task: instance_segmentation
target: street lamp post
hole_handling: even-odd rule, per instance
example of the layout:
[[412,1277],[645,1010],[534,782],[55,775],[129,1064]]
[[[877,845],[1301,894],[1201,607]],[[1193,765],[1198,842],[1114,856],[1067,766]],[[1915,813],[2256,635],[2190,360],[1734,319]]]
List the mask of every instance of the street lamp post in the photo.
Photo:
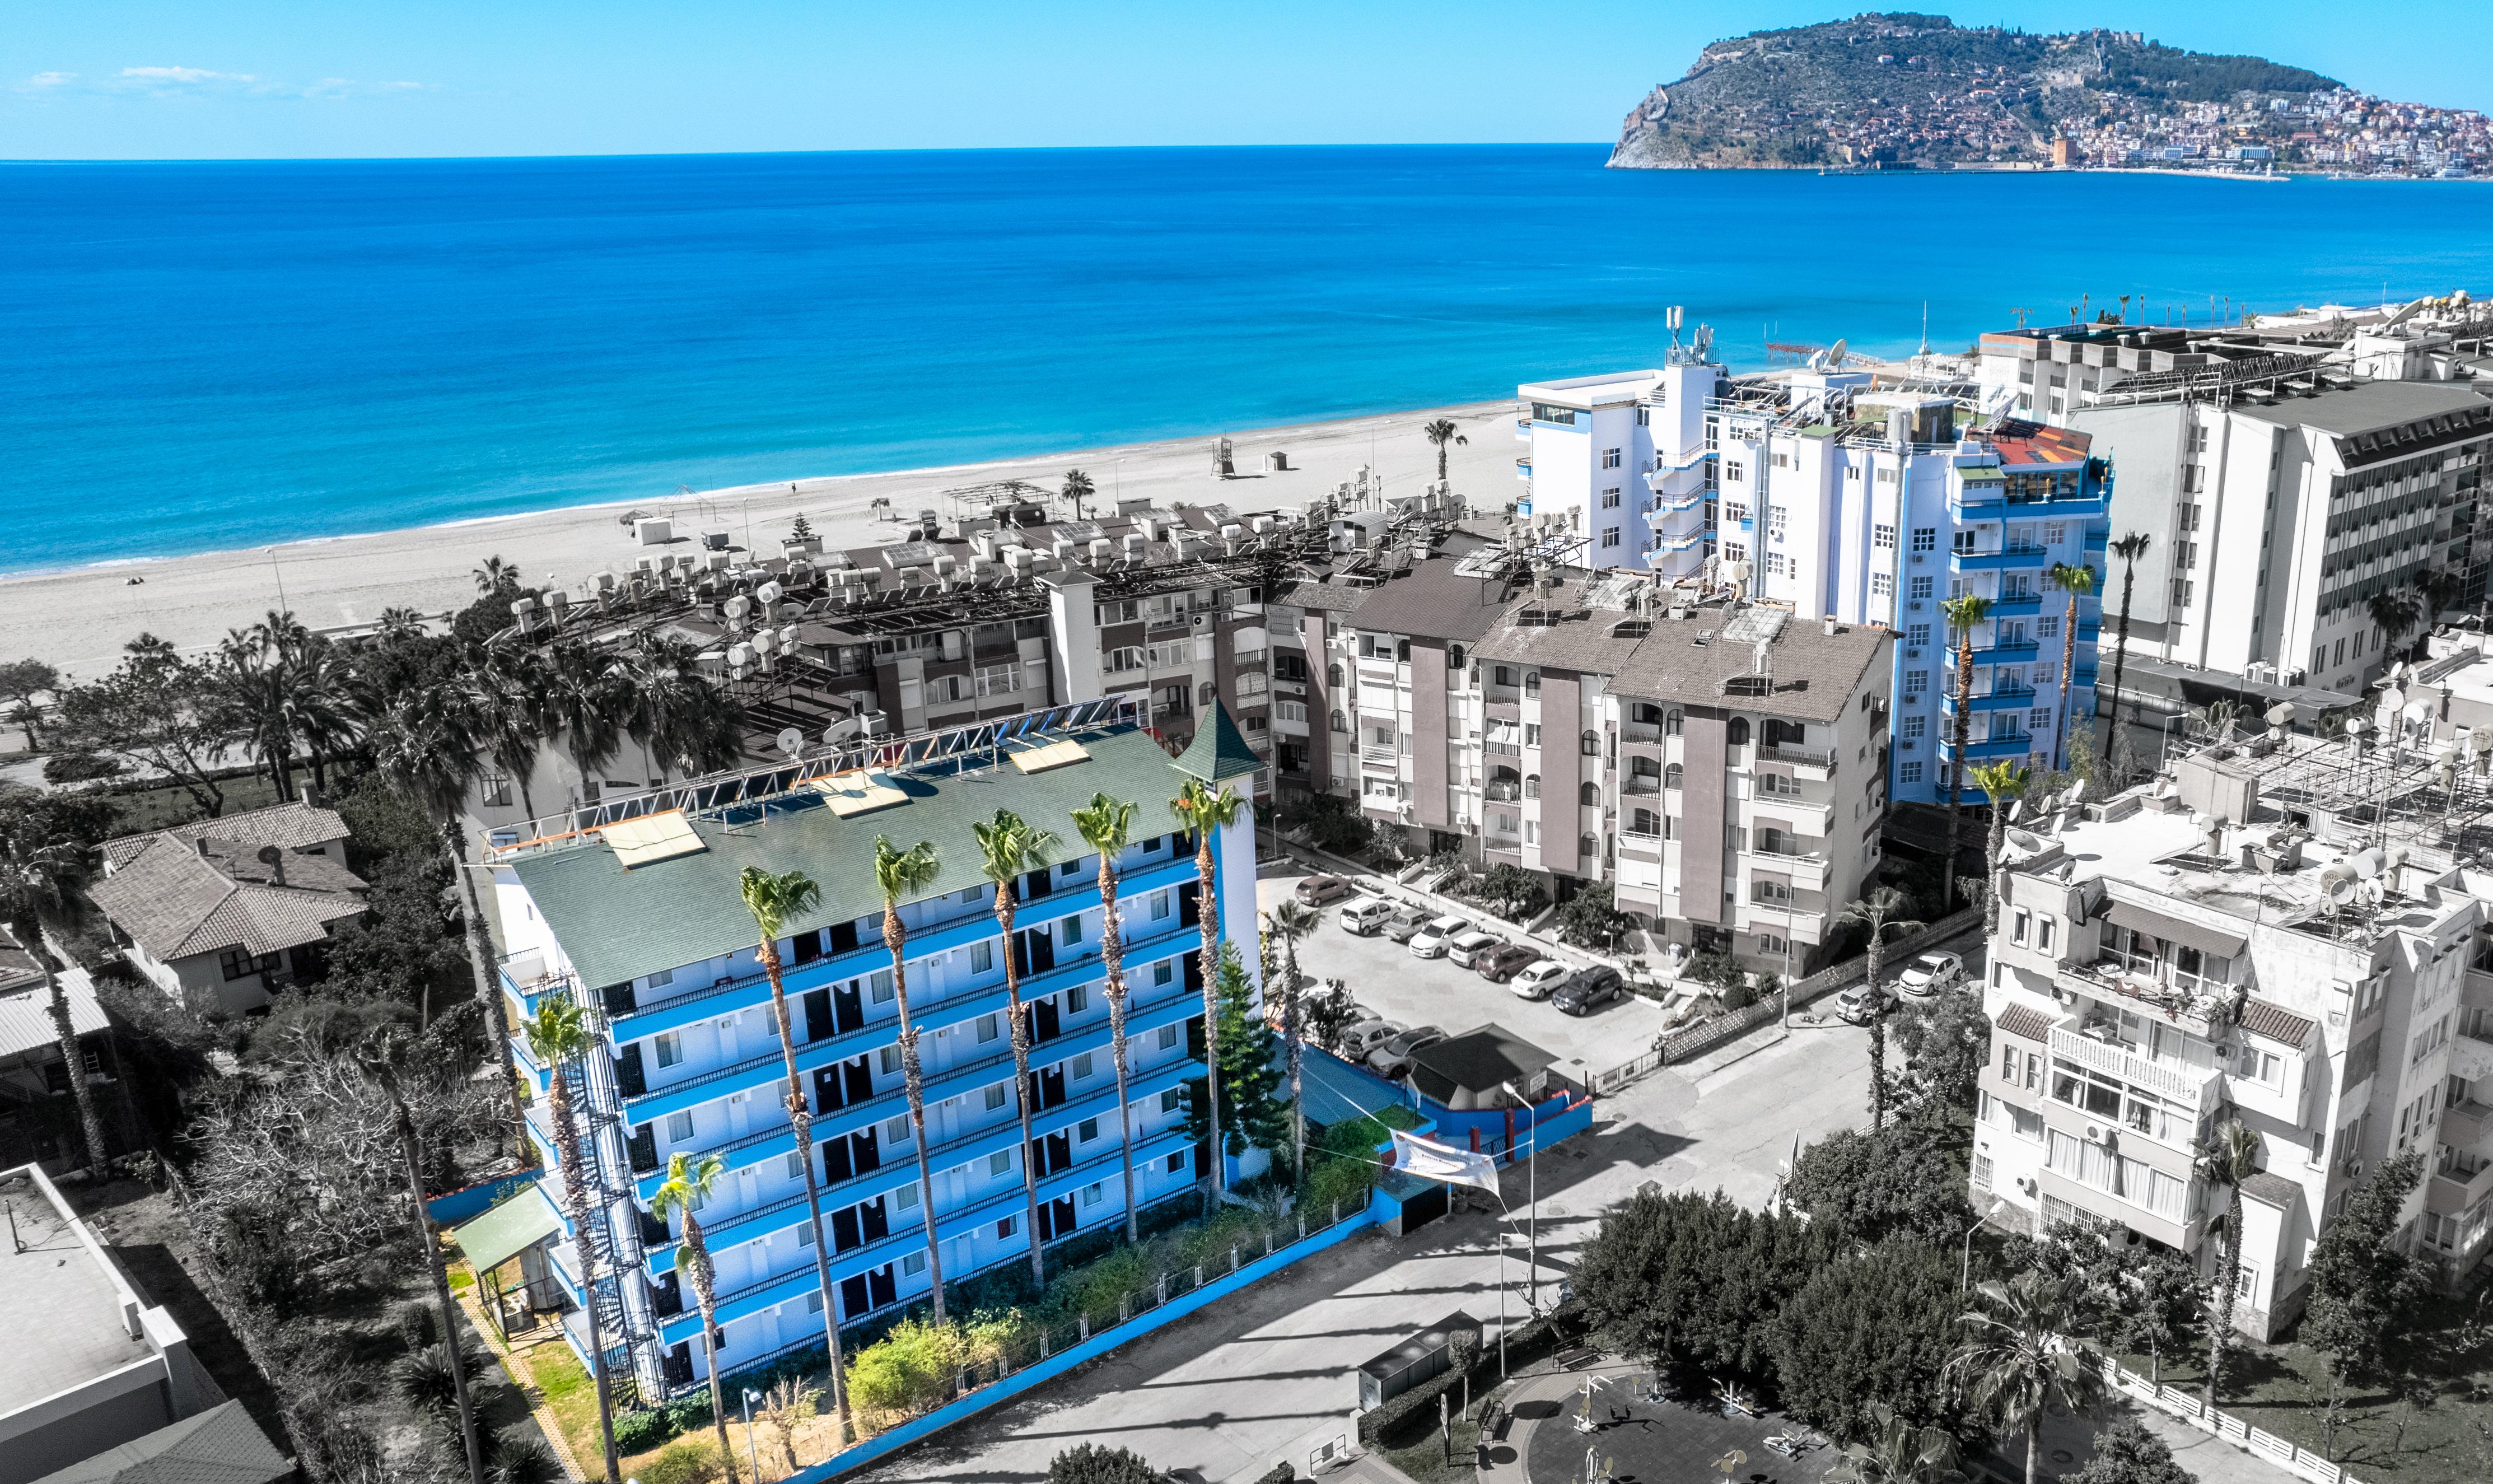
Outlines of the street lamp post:
[[1970,1241],[1973,1234],[1985,1225],[2000,1203],[1996,1196],[1986,1204],[1983,1214],[1964,1233],[1960,1287],[1961,1294],[1969,1287]]
[[743,1419],[747,1435],[750,1476],[758,1484],[760,1479],[757,1449],[751,1420],[752,1405],[758,1395],[753,1389],[747,1388],[742,1391]]
[[277,555],[279,548],[274,545],[265,549],[265,553],[271,557],[273,572],[280,601],[279,610],[282,613],[289,611],[283,584],[282,566],[279,561]]

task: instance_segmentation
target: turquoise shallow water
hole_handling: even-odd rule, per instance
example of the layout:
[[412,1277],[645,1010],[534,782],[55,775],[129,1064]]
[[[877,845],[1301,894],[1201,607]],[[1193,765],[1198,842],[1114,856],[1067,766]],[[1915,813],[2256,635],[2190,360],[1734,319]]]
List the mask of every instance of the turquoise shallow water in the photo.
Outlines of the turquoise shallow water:
[[1599,146],[950,152],[492,161],[0,166],[0,571],[212,550],[766,479],[953,463],[1508,395],[1517,381],[1654,361],[1670,303],[1715,324],[1734,363],[1758,363],[1766,338],[1909,350],[1927,304],[1933,344],[1958,348],[2021,306],[2049,320],[2126,292],[2204,318],[2212,294],[2266,308],[2493,286],[2493,191],[2461,185],[2250,184],[2121,175],[1891,178],[1604,171]]

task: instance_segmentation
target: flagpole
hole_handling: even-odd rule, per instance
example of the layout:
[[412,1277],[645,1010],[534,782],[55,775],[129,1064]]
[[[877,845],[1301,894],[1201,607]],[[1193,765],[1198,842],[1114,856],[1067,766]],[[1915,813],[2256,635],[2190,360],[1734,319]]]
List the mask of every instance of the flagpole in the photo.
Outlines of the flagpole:
[[1525,1107],[1528,1116],[1526,1130],[1530,1142],[1527,1153],[1527,1166],[1530,1206],[1527,1307],[1529,1312],[1539,1315],[1539,1282],[1537,1226],[1538,1211],[1537,1196],[1537,1109],[1509,1082],[1502,1085],[1503,1090]]

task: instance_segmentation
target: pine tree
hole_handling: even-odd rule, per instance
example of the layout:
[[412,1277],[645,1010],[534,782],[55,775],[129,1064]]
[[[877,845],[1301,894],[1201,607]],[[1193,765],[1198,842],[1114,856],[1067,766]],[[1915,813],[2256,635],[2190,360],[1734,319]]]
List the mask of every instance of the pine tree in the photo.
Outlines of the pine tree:
[[[1275,1063],[1275,1038],[1271,1028],[1251,1008],[1252,989],[1234,943],[1221,943],[1216,966],[1216,1036],[1224,1153],[1235,1158],[1254,1146],[1280,1153],[1289,1146],[1288,1105],[1277,1096],[1282,1077]],[[1189,1137],[1199,1141],[1209,1136],[1209,1110],[1206,1105],[1206,1080],[1186,1084],[1186,1130]]]
[[795,517],[792,527],[790,540],[796,542],[810,541],[815,533],[806,516],[800,511]]

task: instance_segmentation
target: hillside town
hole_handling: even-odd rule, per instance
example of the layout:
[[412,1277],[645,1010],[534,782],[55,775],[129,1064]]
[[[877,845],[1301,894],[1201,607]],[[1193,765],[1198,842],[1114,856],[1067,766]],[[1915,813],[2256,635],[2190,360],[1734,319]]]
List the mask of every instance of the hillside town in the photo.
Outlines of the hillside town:
[[[115,1478],[501,1480],[1630,1478],[1771,1454],[1807,1479],[2357,1480],[2471,1456],[2493,1201],[2493,314],[2465,293],[2179,328],[2099,318],[1997,327],[1963,355],[1865,358],[1836,345],[1771,371],[1734,372],[1684,315],[1647,367],[1518,382],[1511,405],[1427,426],[1440,462],[1397,492],[1362,464],[1301,502],[1259,500],[1222,439],[1189,500],[1102,494],[1092,472],[933,484],[870,542],[635,512],[596,571],[481,552],[470,602],[316,629],[281,609],[201,651],[133,633],[112,673],[73,680],[34,656],[2,668],[21,781],[0,785],[0,1181],[15,1232],[0,1271],[42,1320],[0,1365],[0,1484]],[[2284,1371],[2337,1388],[2315,1409],[2261,1378]],[[1442,460],[1494,446],[1487,484]]]

